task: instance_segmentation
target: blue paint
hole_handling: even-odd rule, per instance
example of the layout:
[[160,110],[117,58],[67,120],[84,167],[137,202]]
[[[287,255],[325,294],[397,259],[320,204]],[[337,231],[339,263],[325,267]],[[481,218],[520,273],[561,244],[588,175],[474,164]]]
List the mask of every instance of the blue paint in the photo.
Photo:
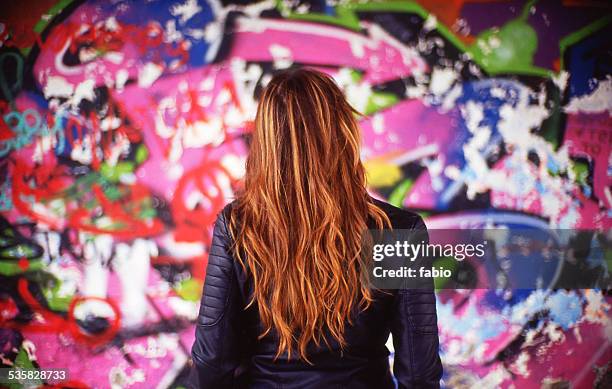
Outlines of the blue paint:
[[[187,3],[187,0],[161,0],[153,2],[122,1],[123,8],[121,12],[117,12],[119,6],[114,2],[109,2],[105,0],[100,0],[92,3],[87,3],[87,6],[91,5],[100,9],[100,20],[114,15],[120,23],[140,26],[144,28],[148,22],[156,22],[165,30],[168,22],[174,21],[176,28],[191,45],[188,49],[189,59],[186,66],[190,68],[202,66],[213,61],[206,61],[208,51],[213,45],[202,38],[197,39],[187,34],[191,30],[203,30],[212,22],[216,20],[213,8],[209,2],[200,0],[196,2],[201,10],[184,23],[180,23],[180,17],[172,15],[170,11],[171,7]],[[152,60],[157,56],[164,50],[152,50],[140,60]],[[162,59],[168,63],[177,57],[163,55]],[[218,40],[222,40],[223,34],[219,34]]]
[[559,325],[565,330],[566,330],[579,321],[582,315],[582,299],[573,291],[568,292],[568,291],[561,290],[550,296],[546,302],[546,306],[549,310],[550,317],[555,323]]

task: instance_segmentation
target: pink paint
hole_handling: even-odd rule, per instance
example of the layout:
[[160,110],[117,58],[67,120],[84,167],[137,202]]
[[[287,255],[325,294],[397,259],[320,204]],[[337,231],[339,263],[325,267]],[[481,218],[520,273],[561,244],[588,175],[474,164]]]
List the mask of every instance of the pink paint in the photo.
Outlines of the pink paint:
[[[425,72],[428,65],[416,54],[405,61],[398,47],[402,46],[397,40],[377,29],[369,35],[367,28],[365,34],[355,32],[339,27],[302,21],[289,21],[266,19],[242,19],[238,20],[229,57],[240,58],[249,61],[274,61],[269,49],[273,45],[285,47],[290,51],[292,62],[306,64],[324,64],[334,67],[346,67],[365,71],[364,82],[379,83],[398,78],[412,75],[417,71]],[[310,42],[306,46],[303,42]]]

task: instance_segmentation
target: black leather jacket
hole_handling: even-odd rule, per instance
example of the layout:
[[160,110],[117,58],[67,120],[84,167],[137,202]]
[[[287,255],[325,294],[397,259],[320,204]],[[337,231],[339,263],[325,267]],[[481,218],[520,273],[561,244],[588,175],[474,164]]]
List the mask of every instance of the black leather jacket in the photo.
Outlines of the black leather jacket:
[[[389,353],[385,344],[391,332],[395,351],[393,373],[400,388],[438,388],[443,371],[438,352],[439,345],[434,289],[406,290],[373,291],[375,300],[368,309],[357,314],[355,324],[346,327],[345,338],[347,345],[342,352],[336,342],[330,340],[331,348],[311,346],[307,351],[313,365],[283,356],[273,361],[278,345],[273,334],[257,340],[262,330],[256,306],[244,309],[252,291],[252,284],[240,265],[229,252],[230,238],[226,221],[231,203],[217,216],[209,257],[204,289],[196,327],[196,336],[192,351],[193,366],[189,380],[193,388],[228,388],[237,387],[260,388],[370,388],[383,389],[396,387],[389,366]],[[394,229],[427,229],[418,215],[375,200],[376,204],[387,213]]]

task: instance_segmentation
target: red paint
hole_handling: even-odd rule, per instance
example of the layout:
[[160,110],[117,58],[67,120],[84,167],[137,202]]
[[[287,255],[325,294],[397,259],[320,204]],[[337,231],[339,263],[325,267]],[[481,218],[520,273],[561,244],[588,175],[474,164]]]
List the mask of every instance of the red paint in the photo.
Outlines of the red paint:
[[[141,55],[145,53],[150,52],[157,56],[157,62],[162,62],[162,54],[172,57],[179,57],[179,66],[186,64],[189,59],[189,52],[185,41],[175,46],[164,42],[164,29],[156,22],[151,21],[145,27],[119,23],[117,30],[106,30],[103,25],[92,25],[70,22],[63,23],[55,27],[52,36],[44,42],[40,44],[44,49],[59,53],[68,42],[68,51],[75,55],[80,47],[85,46],[96,49],[102,53],[114,51],[122,51],[124,46],[128,43],[132,43],[139,51]],[[81,32],[85,26],[85,32]]]
[[100,167],[100,162],[98,158],[97,149],[97,143],[98,141],[97,136],[97,132],[99,128],[99,122],[97,116],[95,112],[90,112],[91,130],[90,143],[92,158],[92,162],[91,164],[94,171],[99,171]]
[[561,68],[561,63],[560,58],[556,58],[553,62],[552,67],[553,70],[557,72],[560,72]]
[[[78,296],[72,300],[68,310],[68,319],[45,308],[30,292],[28,286],[28,280],[24,278],[19,278],[17,286],[18,292],[28,306],[42,318],[42,322],[32,322],[24,324],[2,319],[1,323],[3,327],[18,329],[26,331],[52,333],[61,332],[68,330],[74,339],[89,346],[94,347],[107,343],[115,337],[120,327],[121,318],[119,309],[115,302],[111,299],[106,298]],[[74,315],[77,305],[88,301],[99,301],[108,304],[113,312],[114,318],[109,321],[109,327],[100,334],[91,334],[83,332]]]
[[[140,129],[136,128],[132,125],[126,125],[125,123],[128,118],[123,112],[129,112],[128,108],[123,105],[120,101],[109,99],[108,105],[109,107],[109,111],[114,112],[115,108],[119,113],[119,117],[121,122],[120,126],[116,129],[117,133],[120,133],[126,136],[128,140],[132,143],[140,143],[143,139],[142,134]],[[114,117],[114,114],[110,117]]]
[[69,380],[56,384],[45,384],[43,385],[38,387],[38,389],[88,389],[91,387],[80,381],[74,380]]
[[[22,49],[31,47],[35,42],[40,44],[41,40],[40,35],[35,32],[30,28],[21,24],[14,24],[16,25],[7,26],[5,31],[0,38],[0,42],[5,38],[7,39],[2,43],[5,47]],[[7,30],[10,30],[10,35],[9,35]]]
[[[120,327],[121,318],[119,308],[112,299],[101,298],[97,297],[85,297],[79,296],[72,300],[68,310],[68,328],[73,338],[93,347],[104,344],[110,341],[114,338]],[[114,319],[109,322],[109,327],[104,332],[95,335],[84,333],[78,324],[74,315],[74,312],[78,304],[89,301],[98,301],[103,302],[109,305],[113,311],[114,315]]]
[[27,258],[23,257],[21,257],[18,261],[18,266],[20,269],[24,271],[28,269],[29,267],[29,262]]
[[[49,159],[29,173],[24,164],[17,162],[14,166],[12,200],[16,209],[29,218],[49,225],[51,229],[62,230],[69,227],[82,231],[97,234],[109,234],[119,238],[130,239],[158,235],[164,231],[164,225],[158,218],[143,221],[135,218],[142,210],[140,206],[150,195],[147,187],[141,184],[120,187],[124,195],[121,201],[113,202],[108,199],[99,185],[92,185],[92,193],[84,193],[74,200],[64,198],[66,213],[65,218],[52,216],[35,211],[24,197],[34,197],[34,201],[38,202],[47,203],[51,200],[64,197],[66,191],[74,184],[73,179],[67,174],[66,167],[58,164],[53,154],[46,153],[45,158]],[[92,194],[102,209],[102,213],[121,225],[121,229],[110,229],[97,227],[91,222],[96,216],[82,206],[83,200]]]
[[43,15],[47,13],[57,2],[56,0],[37,0],[27,2],[27,12],[24,12],[24,3],[16,1],[6,1],[2,3],[2,14],[0,17],[0,22],[5,23],[5,29],[0,36],[0,43],[10,32],[12,36],[9,40],[4,42],[4,46],[10,46],[23,48],[32,46],[35,41],[39,41],[41,37],[32,30],[41,19]]
[[[208,241],[210,237],[209,230],[214,223],[217,213],[225,206],[226,201],[221,188],[218,183],[217,179],[217,175],[222,174],[231,179],[229,172],[221,165],[219,161],[204,161],[199,167],[188,172],[182,176],[177,185],[175,193],[172,202],[173,219],[177,223],[174,233],[175,239],[180,241],[195,242]],[[192,187],[202,193],[211,204],[208,208],[192,209],[188,209],[185,205],[185,199]],[[210,196],[205,184],[213,185],[216,193],[216,196]]]
[[[14,300],[9,296],[0,299],[0,323],[4,322],[4,321],[12,319],[17,315],[19,311],[17,306]],[[5,350],[5,352],[9,350]]]
[[7,102],[3,100],[0,100],[0,141],[4,141],[13,138],[15,134],[5,121],[4,118],[5,113],[10,109]]

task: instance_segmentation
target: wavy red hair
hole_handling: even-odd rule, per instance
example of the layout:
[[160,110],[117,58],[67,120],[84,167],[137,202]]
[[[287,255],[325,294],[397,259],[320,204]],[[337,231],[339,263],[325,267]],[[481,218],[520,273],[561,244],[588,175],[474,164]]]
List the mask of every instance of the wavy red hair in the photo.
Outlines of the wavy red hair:
[[230,216],[230,230],[235,241],[234,252],[253,278],[254,294],[250,304],[256,303],[265,329],[261,338],[275,329],[279,339],[278,356],[296,351],[302,359],[308,361],[306,350],[309,342],[330,344],[324,334],[326,330],[344,348],[345,323],[352,323],[351,315],[355,307],[366,309],[371,301],[371,291],[365,279],[366,259],[362,254],[361,237],[369,217],[373,219],[379,228],[390,224],[386,214],[372,203],[366,189],[366,174],[360,158],[360,130],[356,116],[360,114],[348,103],[340,88],[329,75],[313,69],[299,68],[276,74],[264,89],[260,98],[247,162],[245,183]]

